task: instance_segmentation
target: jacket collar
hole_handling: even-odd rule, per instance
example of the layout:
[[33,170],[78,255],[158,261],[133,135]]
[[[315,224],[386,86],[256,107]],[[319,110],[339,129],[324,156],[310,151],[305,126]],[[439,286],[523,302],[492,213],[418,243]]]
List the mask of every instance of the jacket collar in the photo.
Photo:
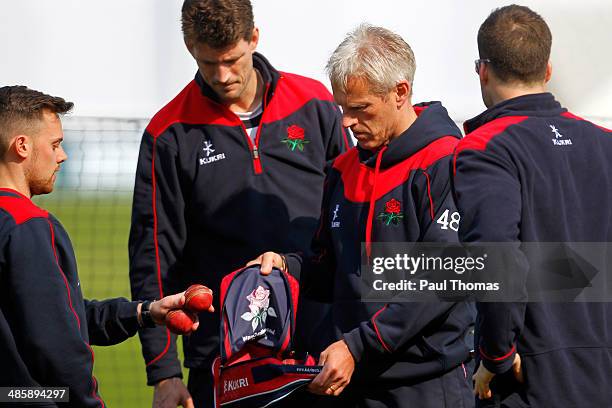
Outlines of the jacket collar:
[[[391,167],[405,160],[437,139],[447,136],[451,136],[461,138],[461,132],[449,116],[447,111],[440,102],[427,102],[414,105],[417,116],[417,120],[406,130],[388,144],[381,161],[380,166],[383,169]],[[373,152],[362,148],[358,145],[359,157],[360,161],[369,167],[375,168],[376,158],[380,151]]]
[[[269,62],[264,56],[256,52],[253,55],[253,67],[258,70],[262,76],[267,92],[264,96],[264,108],[268,101],[270,100],[276,89],[277,84],[280,78],[280,74]],[[218,96],[208,84],[203,79],[199,71],[197,71],[195,75],[195,80],[203,95],[217,103],[222,104],[222,103]]]
[[464,127],[466,134],[472,132],[487,123],[493,120],[501,117],[522,115],[520,116],[537,116],[541,117],[556,116],[568,111],[559,104],[551,93],[539,93],[519,96],[501,102],[488,109],[479,115],[465,122]]

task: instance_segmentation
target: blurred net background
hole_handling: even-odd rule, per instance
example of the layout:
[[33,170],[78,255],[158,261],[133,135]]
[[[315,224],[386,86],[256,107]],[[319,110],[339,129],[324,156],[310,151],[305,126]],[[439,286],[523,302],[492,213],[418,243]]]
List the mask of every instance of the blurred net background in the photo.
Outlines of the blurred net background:
[[[65,138],[63,145],[69,157],[63,165],[56,184],[56,189],[52,194],[34,198],[35,202],[56,215],[69,233],[75,249],[84,296],[90,299],[101,299],[121,296],[130,299],[127,248],[134,176],[142,133],[149,119],[88,118],[67,116],[63,119]],[[153,387],[146,387],[145,369],[138,338],[136,336],[123,343],[112,347],[94,347],[95,357],[94,374],[98,380],[100,393],[109,407],[151,407]],[[612,129],[612,118],[592,118],[593,122]],[[178,355],[182,355],[180,343]]]

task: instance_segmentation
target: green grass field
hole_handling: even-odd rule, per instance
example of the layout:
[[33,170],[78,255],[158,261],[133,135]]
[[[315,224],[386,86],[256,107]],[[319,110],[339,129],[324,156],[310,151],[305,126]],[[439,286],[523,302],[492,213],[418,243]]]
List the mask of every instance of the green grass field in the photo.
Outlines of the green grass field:
[[[49,196],[38,197],[34,201],[40,206],[51,212],[61,221],[71,238],[76,254],[80,278],[85,298],[100,299],[115,297],[130,297],[128,269],[128,251],[127,246],[130,223],[131,195],[79,195],[63,191],[57,191]],[[136,336],[121,344],[110,347],[94,347],[95,357],[94,374],[98,380],[100,394],[109,407],[151,407],[153,387],[146,386],[146,379],[144,361],[142,357],[138,337]]]

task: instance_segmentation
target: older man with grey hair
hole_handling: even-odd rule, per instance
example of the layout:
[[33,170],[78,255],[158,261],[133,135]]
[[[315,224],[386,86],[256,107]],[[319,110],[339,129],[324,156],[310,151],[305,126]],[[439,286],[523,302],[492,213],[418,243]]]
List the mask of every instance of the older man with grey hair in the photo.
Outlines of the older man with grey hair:
[[334,406],[399,407],[415,404],[421,407],[465,407],[474,405],[467,366],[470,348],[465,339],[475,313],[473,305],[466,303],[379,303],[362,301],[362,242],[368,259],[372,259],[372,243],[389,242],[456,242],[459,217],[450,194],[449,173],[450,159],[461,134],[439,101],[411,105],[415,61],[411,48],[400,36],[386,29],[363,24],[349,34],[332,55],[327,66],[335,100],[343,108],[343,126],[351,129],[359,145],[335,159],[327,174],[320,225],[309,254],[279,254],[267,252],[254,261],[260,263],[262,274],[268,274],[273,266],[287,269],[290,274],[301,277],[302,296],[332,303],[332,312],[326,328],[319,328],[318,336],[310,336],[309,351],[321,351],[319,362],[324,368],[308,387],[313,394],[339,397],[333,400]]

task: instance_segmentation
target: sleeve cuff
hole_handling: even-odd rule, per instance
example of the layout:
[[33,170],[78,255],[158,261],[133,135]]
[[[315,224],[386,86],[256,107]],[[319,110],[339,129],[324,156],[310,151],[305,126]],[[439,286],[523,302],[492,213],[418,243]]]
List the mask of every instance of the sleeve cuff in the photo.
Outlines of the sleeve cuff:
[[160,367],[155,368],[147,367],[147,385],[152,386],[165,379],[176,377],[183,379],[183,377],[181,369],[180,364],[176,364],[178,368],[174,366],[159,368]]
[[482,346],[480,349],[480,355],[482,363],[486,369],[495,374],[500,374],[505,372],[509,370],[512,366],[516,353],[516,348],[513,346],[510,352],[503,356],[498,358],[493,358],[489,356],[483,351]]
[[282,254],[285,258],[287,265],[287,272],[299,281],[300,279],[302,262],[301,257],[297,254],[289,253],[291,254]]
[[364,350],[364,345],[363,341],[361,337],[361,332],[359,327],[347,333],[343,333],[343,338],[347,345],[356,363],[361,360]]
[[130,302],[126,301],[119,304],[118,316],[119,320],[126,331],[130,337],[135,335],[139,329],[139,325],[137,316],[137,312],[138,302]]

